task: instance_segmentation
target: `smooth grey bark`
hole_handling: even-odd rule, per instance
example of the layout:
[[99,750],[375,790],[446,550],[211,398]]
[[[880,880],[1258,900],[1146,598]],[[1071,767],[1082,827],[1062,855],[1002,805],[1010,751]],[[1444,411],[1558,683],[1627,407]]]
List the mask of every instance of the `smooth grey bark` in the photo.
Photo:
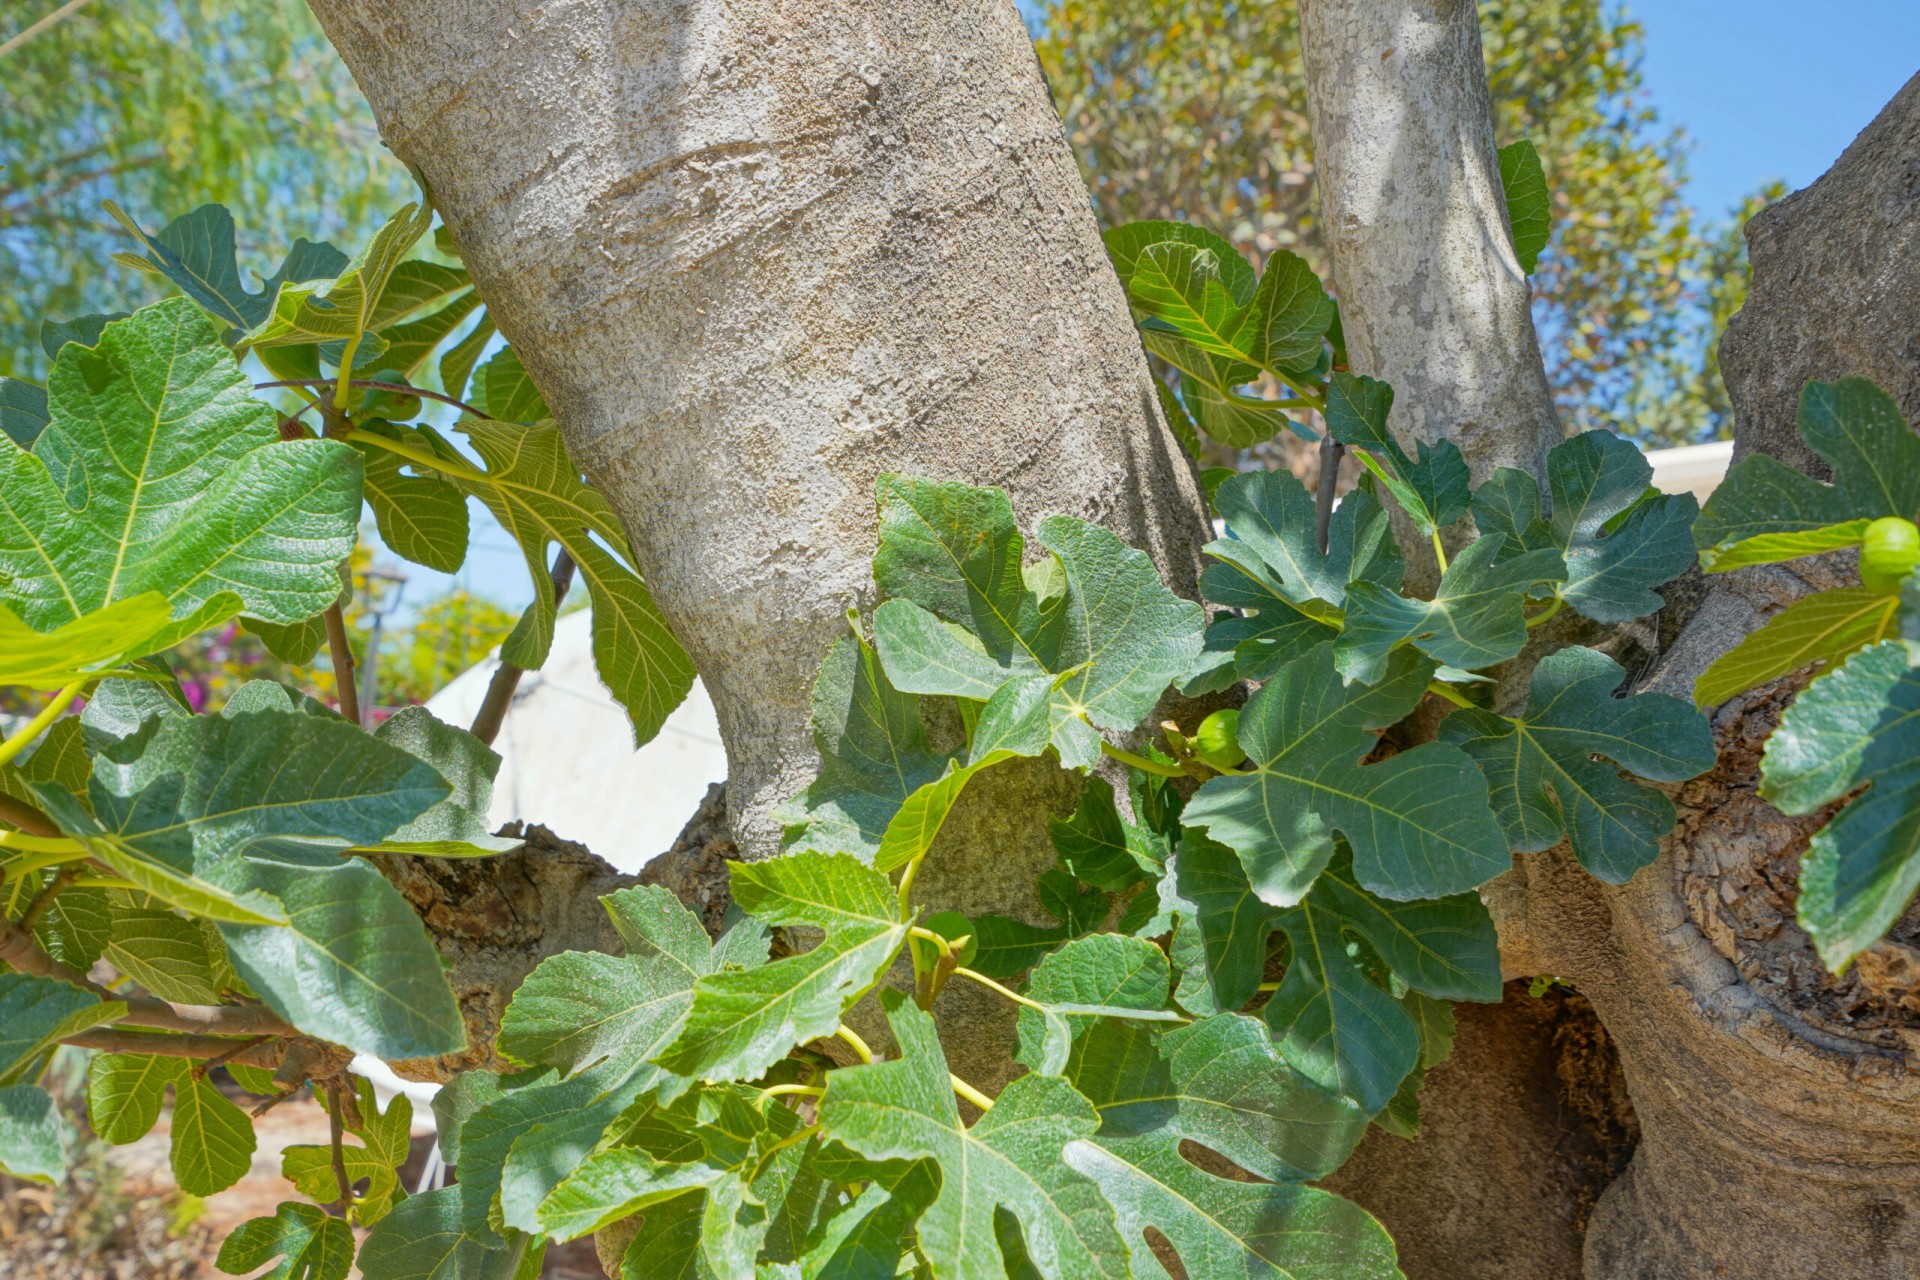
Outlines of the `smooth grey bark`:
[[[1335,1185],[1377,1211],[1405,1244],[1410,1278],[1561,1275],[1582,1252],[1588,1280],[1670,1280],[1707,1276],[1875,1278],[1909,1274],[1920,1247],[1920,1020],[1904,986],[1875,987],[1873,975],[1899,972],[1903,952],[1841,980],[1825,975],[1791,919],[1799,855],[1818,819],[1785,819],[1755,794],[1758,752],[1792,687],[1756,691],[1715,714],[1721,758],[1714,772],[1679,789],[1680,822],[1658,861],[1618,888],[1594,881],[1562,849],[1526,858],[1485,892],[1499,919],[1508,975],[1550,973],[1571,980],[1591,1002],[1619,1054],[1640,1138],[1629,1165],[1598,1199],[1581,1242],[1578,1221],[1554,1210],[1566,1186],[1551,1149],[1489,1138],[1493,1117],[1527,1110],[1514,1075],[1461,1063],[1437,1069],[1423,1101],[1429,1135],[1394,1161],[1366,1148]],[[1523,293],[1507,286],[1510,249],[1489,206],[1491,142],[1473,5],[1466,0],[1302,0],[1302,25],[1321,186],[1345,323],[1358,367],[1397,386],[1396,427],[1407,436],[1456,439],[1478,477],[1495,465],[1537,465],[1549,412]],[[1805,379],[1868,375],[1920,412],[1920,81],[1906,88],[1825,179],[1754,221],[1752,297],[1722,348],[1744,453],[1760,449],[1817,472],[1791,424]],[[1705,665],[1793,597],[1851,576],[1847,564],[1821,563],[1738,574],[1710,589],[1650,687],[1684,697]],[[1520,1018],[1508,1018],[1486,1033],[1509,1037]],[[1544,1050],[1521,1035],[1510,1055]]]
[[[314,0],[313,9],[368,97],[388,146],[422,172],[492,314],[552,406],[570,449],[626,523],[645,579],[711,692],[729,754],[729,815],[746,857],[776,852],[775,807],[802,788],[817,765],[806,722],[812,680],[849,607],[873,604],[874,478],[888,471],[1003,486],[1026,526],[1056,512],[1099,522],[1150,554],[1176,589],[1193,596],[1207,526],[1196,474],[1162,421],[1144,357],[1024,26],[1009,0],[873,0],[828,4],[748,0]],[[919,881],[928,901],[1041,921],[1033,877],[1053,859],[1043,816],[1073,802],[1052,769],[1009,769],[970,792]],[[998,1017],[955,1047],[985,1084],[1005,1074],[1011,1021]],[[954,1004],[998,999],[968,990]]]
[[1392,424],[1404,438],[1455,441],[1469,460],[1476,483],[1502,465],[1544,475],[1545,452],[1562,437],[1531,318],[1528,280],[1514,253],[1506,219],[1475,3],[1470,0],[1300,0],[1300,28],[1323,223],[1352,369],[1390,381],[1396,393]]

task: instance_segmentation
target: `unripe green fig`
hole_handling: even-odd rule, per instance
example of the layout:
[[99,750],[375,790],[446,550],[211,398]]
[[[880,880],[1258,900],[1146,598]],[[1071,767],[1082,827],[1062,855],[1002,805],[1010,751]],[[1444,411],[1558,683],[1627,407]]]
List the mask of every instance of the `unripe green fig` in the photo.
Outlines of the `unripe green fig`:
[[1864,533],[1860,559],[1860,571],[1863,584],[1882,596],[1898,593],[1902,582],[1920,560],[1920,529],[1911,521],[1898,517],[1884,517],[1870,522]]
[[1220,710],[1212,713],[1202,722],[1191,742],[1195,755],[1204,763],[1214,768],[1223,770],[1235,768],[1245,759],[1245,753],[1237,742],[1237,729],[1239,712],[1234,710]]

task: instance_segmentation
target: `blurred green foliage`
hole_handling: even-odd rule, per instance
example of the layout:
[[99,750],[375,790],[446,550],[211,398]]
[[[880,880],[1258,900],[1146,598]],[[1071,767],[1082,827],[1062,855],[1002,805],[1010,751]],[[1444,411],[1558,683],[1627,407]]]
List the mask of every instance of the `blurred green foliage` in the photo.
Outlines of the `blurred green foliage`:
[[[125,310],[163,295],[161,283],[111,261],[128,244],[99,205],[110,198],[154,224],[213,200],[241,209],[242,263],[276,261],[297,236],[354,243],[412,192],[406,171],[383,149],[364,99],[301,0],[95,0],[6,53],[0,61],[0,266],[9,283],[0,293],[0,373],[38,378],[46,364],[38,339],[40,318]],[[56,7],[49,3],[0,5],[0,41],[8,40]]]
[[[1652,444],[1678,444],[1722,434],[1730,427],[1713,357],[1718,327],[1744,294],[1745,262],[1737,227],[1705,227],[1683,198],[1685,137],[1662,124],[1646,98],[1640,68],[1644,32],[1622,9],[1603,0],[1482,0],[1482,29],[1498,142],[1532,139],[1546,162],[1554,202],[1552,239],[1535,275],[1536,320],[1555,393],[1570,431],[1606,426]],[[1306,93],[1294,0],[1051,0],[1035,23],[1040,57],[1104,225],[1147,219],[1181,219],[1217,230],[1256,261],[1281,246],[1300,253],[1326,274],[1317,223]]]

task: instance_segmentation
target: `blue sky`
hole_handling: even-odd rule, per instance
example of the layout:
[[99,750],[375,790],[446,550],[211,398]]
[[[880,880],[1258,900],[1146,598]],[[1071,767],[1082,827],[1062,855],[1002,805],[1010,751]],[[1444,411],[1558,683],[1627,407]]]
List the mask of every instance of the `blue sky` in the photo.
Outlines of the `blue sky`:
[[[1909,77],[1920,70],[1920,0],[1849,0],[1811,4],[1786,0],[1641,0],[1627,7],[1646,27],[1645,79],[1651,102],[1666,123],[1684,128],[1691,139],[1689,199],[1709,218],[1722,217],[1747,193],[1773,177],[1798,188],[1816,179]],[[473,503],[475,543],[457,582],[508,606],[522,608],[533,596],[523,561],[502,530]],[[407,602],[416,608],[453,584],[446,577],[409,564]],[[1033,12],[1033,0],[1021,0],[1022,11]]]
[[1645,80],[1652,104],[1666,122],[1683,127],[1692,138],[1689,197],[1706,215],[1720,217],[1762,182],[1778,176],[1797,189],[1815,180],[1904,83],[1920,69],[1920,0],[1642,0],[1627,7],[1646,29]]

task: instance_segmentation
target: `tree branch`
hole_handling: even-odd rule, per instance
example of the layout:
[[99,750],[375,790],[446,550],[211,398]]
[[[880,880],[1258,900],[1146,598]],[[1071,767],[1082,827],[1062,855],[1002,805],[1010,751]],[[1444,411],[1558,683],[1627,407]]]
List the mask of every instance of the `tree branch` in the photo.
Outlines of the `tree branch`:
[[[429,399],[456,407],[468,414],[482,419],[493,420],[490,416],[466,402],[446,394],[402,383],[369,379],[347,379],[347,385],[355,388],[377,390]],[[265,389],[307,387],[332,387],[338,384],[336,379],[290,379],[253,384],[256,390]]]
[[50,838],[59,838],[63,833],[48,815],[36,807],[9,795],[0,792],[0,820],[28,834]]
[[[518,684],[526,670],[503,660],[492,676],[487,692],[471,726],[471,732],[483,742],[490,745],[498,735]],[[557,555],[550,572],[556,610],[568,593],[575,571],[574,560],[563,548]]]
[[279,1067],[286,1053],[286,1041],[275,1039],[255,1043],[208,1035],[170,1035],[112,1027],[101,1027],[79,1032],[61,1039],[63,1044],[106,1053],[213,1060],[273,1070]]
[[355,664],[345,626],[342,605],[337,601],[324,612],[330,660],[335,675],[338,710],[342,717],[356,725],[362,724],[355,677]]
[[[124,999],[128,1011],[119,1025],[174,1031],[237,1035],[292,1035],[296,1031],[265,1006],[209,1006],[177,1005],[151,997]],[[18,924],[0,918],[0,960],[16,971],[67,982],[90,992],[105,1000],[123,999],[45,952]]]

